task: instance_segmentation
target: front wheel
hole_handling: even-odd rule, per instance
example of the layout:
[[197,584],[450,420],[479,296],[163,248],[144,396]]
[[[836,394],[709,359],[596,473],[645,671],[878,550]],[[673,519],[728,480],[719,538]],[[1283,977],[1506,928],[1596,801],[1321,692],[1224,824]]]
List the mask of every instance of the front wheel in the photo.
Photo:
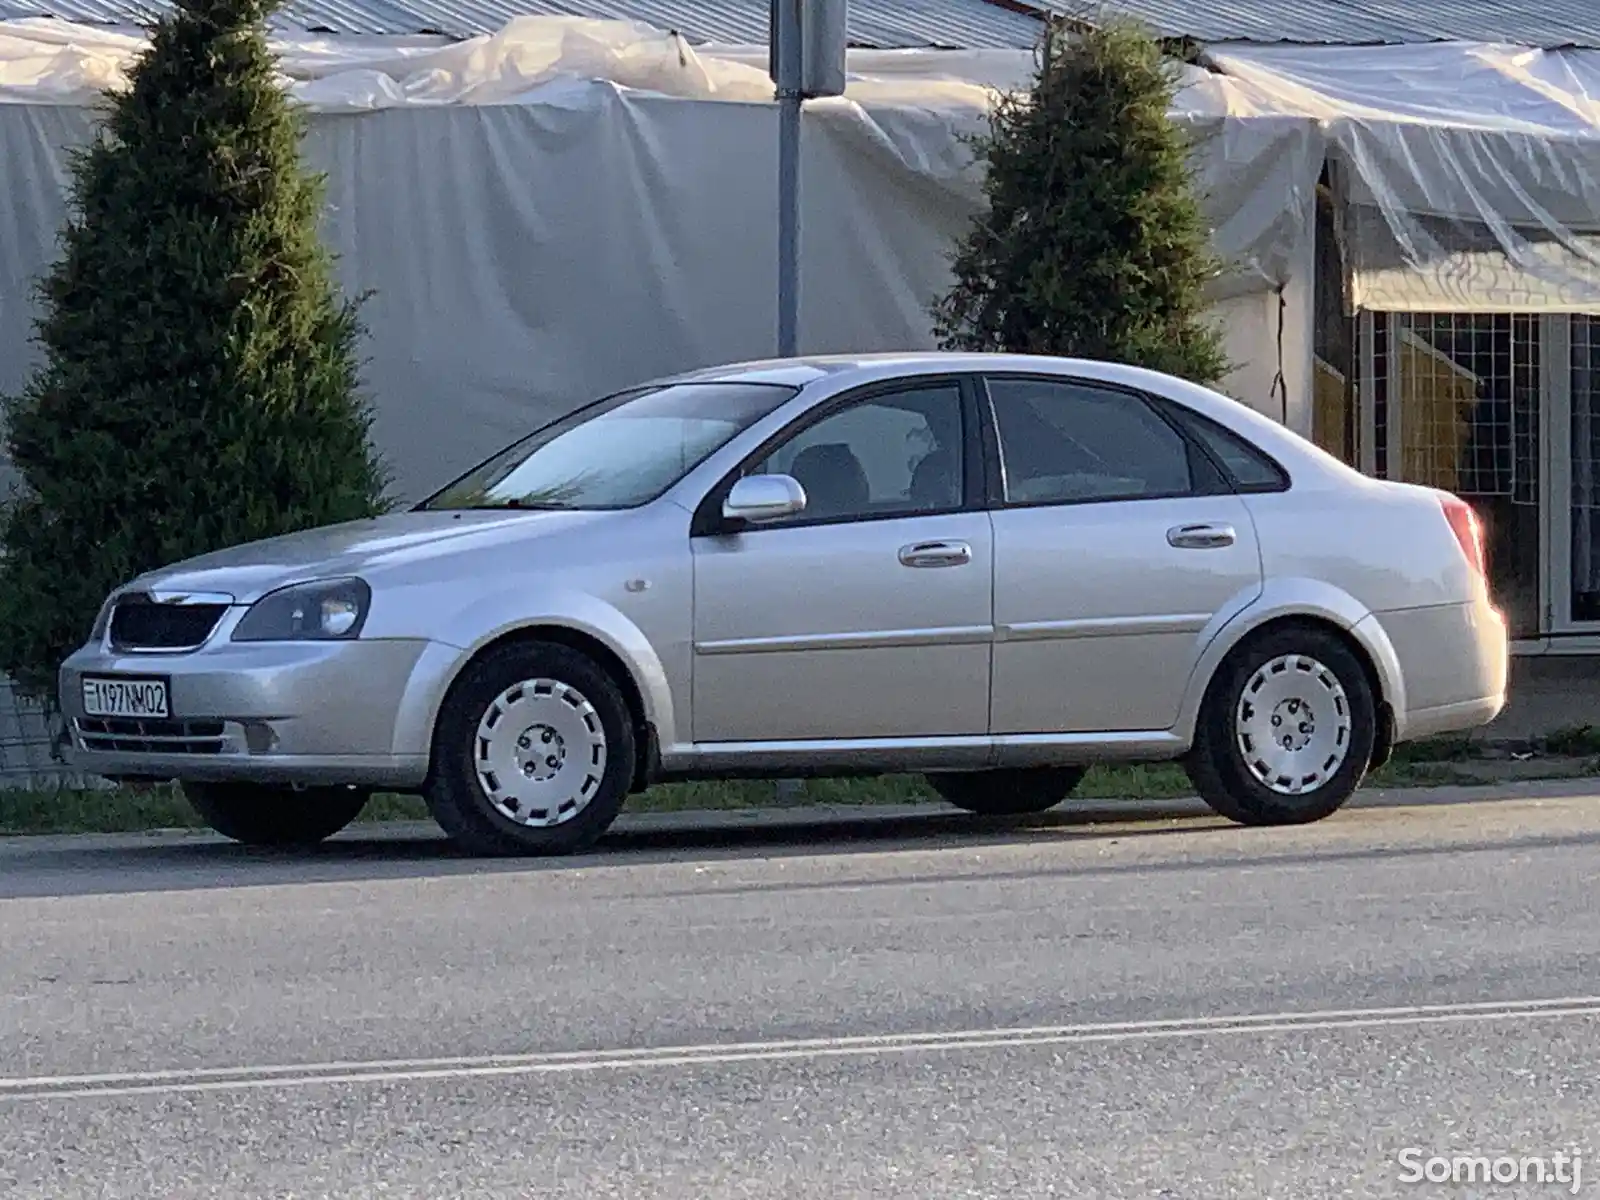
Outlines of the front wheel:
[[319,843],[353,823],[370,797],[370,791],[345,787],[317,787],[301,789],[246,783],[206,783],[190,781],[182,785],[186,798],[206,824],[225,837],[249,846],[276,847],[308,847]]
[[1375,697],[1365,669],[1345,643],[1331,632],[1303,626],[1273,630],[1244,644],[1225,661],[1209,689],[1199,717],[1195,740],[1185,764],[1200,797],[1218,814],[1244,825],[1285,825],[1315,822],[1336,812],[1360,786],[1372,759],[1377,731]]
[[614,821],[628,793],[635,773],[635,733],[627,704],[615,680],[591,659],[568,646],[520,641],[498,648],[468,667],[446,697],[436,728],[431,777],[424,791],[431,813],[448,835],[469,852],[485,855],[567,854],[591,847]]
[[953,773],[934,773],[926,776],[929,785],[946,801],[969,812],[985,816],[1017,816],[1041,813],[1063,802],[1079,784],[1086,772],[1085,767],[1016,768]]

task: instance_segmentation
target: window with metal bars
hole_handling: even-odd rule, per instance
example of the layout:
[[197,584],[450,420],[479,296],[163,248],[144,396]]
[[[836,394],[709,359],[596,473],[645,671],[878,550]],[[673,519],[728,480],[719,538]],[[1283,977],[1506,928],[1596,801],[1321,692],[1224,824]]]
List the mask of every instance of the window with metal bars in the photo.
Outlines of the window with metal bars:
[[1539,436],[1541,341],[1539,317],[1519,314],[1426,313],[1422,314],[1375,314],[1368,331],[1372,350],[1357,357],[1372,378],[1361,381],[1370,398],[1374,470],[1378,476],[1441,488],[1470,501],[1486,526],[1491,588],[1510,619],[1516,636],[1534,636],[1539,630]]

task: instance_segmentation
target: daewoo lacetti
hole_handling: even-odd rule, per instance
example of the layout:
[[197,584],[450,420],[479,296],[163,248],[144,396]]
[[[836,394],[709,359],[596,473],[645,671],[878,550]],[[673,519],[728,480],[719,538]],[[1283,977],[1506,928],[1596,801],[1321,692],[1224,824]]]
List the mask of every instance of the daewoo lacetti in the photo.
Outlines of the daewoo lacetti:
[[1333,813],[1397,742],[1485,724],[1503,708],[1508,632],[1487,591],[1481,530],[1470,506],[1446,492],[1366,478],[1240,402],[1183,381],[1122,365],[1033,357],[921,353],[766,362],[695,371],[609,396],[532,433],[408,511],[245,545],[144,574],[113,593],[59,679],[78,765],[114,779],[177,780],[213,828],[246,844],[312,844],[349,824],[375,789],[422,793],[443,830],[475,853],[561,853],[593,845],[633,791],[674,778],[921,772],[948,802],[979,814],[1035,814],[1063,801],[1093,762],[1180,760],[1209,806],[1237,822],[1264,825],[1312,822]]

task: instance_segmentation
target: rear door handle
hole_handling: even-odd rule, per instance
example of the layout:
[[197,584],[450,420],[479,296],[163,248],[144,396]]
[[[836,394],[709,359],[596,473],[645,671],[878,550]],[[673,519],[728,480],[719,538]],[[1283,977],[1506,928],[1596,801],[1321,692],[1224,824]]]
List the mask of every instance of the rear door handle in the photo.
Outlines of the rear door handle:
[[1193,524],[1171,527],[1166,534],[1168,543],[1175,548],[1192,548],[1199,549],[1228,547],[1237,541],[1236,530],[1230,525]]
[[910,544],[901,548],[898,553],[898,560],[904,566],[914,568],[932,568],[958,566],[971,563],[972,551],[969,543],[956,541],[934,541]]

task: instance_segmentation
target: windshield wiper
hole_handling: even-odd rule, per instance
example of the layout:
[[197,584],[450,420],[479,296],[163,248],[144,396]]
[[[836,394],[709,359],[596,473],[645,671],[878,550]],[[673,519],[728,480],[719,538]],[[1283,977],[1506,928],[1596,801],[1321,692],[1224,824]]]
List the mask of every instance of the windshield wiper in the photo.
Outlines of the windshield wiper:
[[496,503],[484,503],[460,506],[453,506],[459,511],[504,511],[509,510],[532,511],[567,511],[568,506],[548,503],[535,503],[514,499],[510,499]]

